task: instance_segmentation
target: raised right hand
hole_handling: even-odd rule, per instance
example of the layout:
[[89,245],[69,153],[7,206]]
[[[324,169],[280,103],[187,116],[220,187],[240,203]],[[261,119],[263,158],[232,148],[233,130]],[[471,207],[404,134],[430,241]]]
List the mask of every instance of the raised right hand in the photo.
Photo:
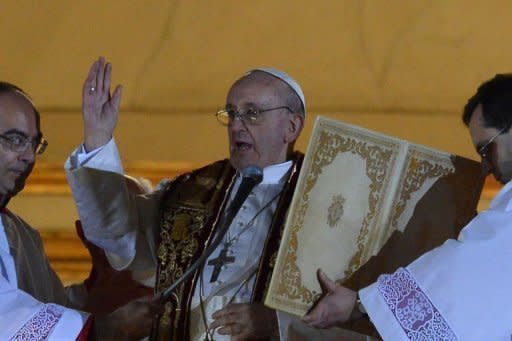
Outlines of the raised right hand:
[[109,63],[105,63],[105,58],[101,57],[92,64],[87,78],[84,83],[82,91],[82,108],[84,124],[84,144],[87,151],[93,150],[107,143],[111,138],[115,127],[117,123],[122,90],[120,85],[116,86],[112,96],[110,92],[112,65]]

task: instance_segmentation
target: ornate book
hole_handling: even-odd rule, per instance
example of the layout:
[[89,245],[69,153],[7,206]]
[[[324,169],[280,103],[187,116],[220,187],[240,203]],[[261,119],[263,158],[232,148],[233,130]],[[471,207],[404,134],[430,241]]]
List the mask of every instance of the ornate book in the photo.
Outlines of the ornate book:
[[319,297],[321,290],[316,277],[317,268],[321,268],[332,278],[355,290],[373,283],[380,274],[394,272],[399,266],[405,266],[423,253],[439,245],[448,238],[455,238],[462,227],[469,222],[476,213],[476,208],[484,180],[477,162],[354,126],[319,116],[316,121],[287,219],[269,288],[265,300],[267,306],[299,315],[305,314]]

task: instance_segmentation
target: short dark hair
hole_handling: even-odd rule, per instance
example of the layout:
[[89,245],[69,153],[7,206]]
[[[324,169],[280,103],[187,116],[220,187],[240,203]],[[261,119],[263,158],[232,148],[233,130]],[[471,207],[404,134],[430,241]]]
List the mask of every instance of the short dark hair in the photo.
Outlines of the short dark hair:
[[464,108],[463,115],[463,121],[468,127],[474,110],[481,103],[483,112],[484,126],[492,128],[509,130],[512,125],[512,74],[497,74],[495,77],[481,84],[477,90],[476,94],[470,98]]
[[8,93],[18,93],[24,96],[30,103],[33,109],[36,116],[36,120],[37,128],[40,129],[40,115],[37,109],[33,103],[31,98],[29,94],[19,87],[11,83],[4,81],[0,81],[0,95]]

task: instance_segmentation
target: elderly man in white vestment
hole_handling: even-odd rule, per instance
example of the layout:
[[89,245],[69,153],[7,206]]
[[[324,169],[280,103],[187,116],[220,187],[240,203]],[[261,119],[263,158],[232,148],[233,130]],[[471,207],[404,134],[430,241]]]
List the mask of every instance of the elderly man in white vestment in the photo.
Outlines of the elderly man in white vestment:
[[[150,327],[150,314],[144,303],[133,302],[109,315],[92,319],[88,313],[73,309],[77,304],[69,299],[61,282],[49,264],[38,232],[31,227],[18,216],[5,208],[9,200],[23,189],[26,180],[33,168],[36,155],[44,152],[47,144],[42,135],[39,122],[39,114],[27,94],[13,84],[0,82],[0,221],[0,340],[86,340],[89,336],[104,339],[111,337],[125,338],[124,331],[131,331],[145,321],[146,326],[145,330],[135,330],[132,336],[145,335]],[[125,329],[127,321],[125,315],[136,314],[139,324],[129,320],[130,329]]]
[[263,169],[263,181],[253,189],[230,225],[222,241],[191,279],[179,288],[167,304],[165,313],[157,319],[153,333],[154,338],[184,340],[213,340],[259,338],[264,339],[284,337],[290,316],[273,311],[262,304],[264,292],[272,271],[273,257],[277,251],[286,213],[294,189],[303,155],[291,150],[302,129],[305,113],[305,100],[301,88],[291,77],[280,71],[268,68],[252,70],[235,82],[229,91],[225,107],[216,113],[217,120],[227,127],[230,159],[216,162],[176,178],[160,190],[145,196],[130,196],[122,180],[123,169],[113,137],[113,131],[118,119],[118,107],[121,94],[120,86],[110,95],[111,66],[101,58],[92,65],[83,89],[84,144],[71,155],[66,165],[68,177],[87,238],[105,250],[110,262],[114,268],[142,271],[158,268],[156,278],[148,278],[146,283],[154,280],[157,292],[166,289],[198,259],[215,235],[221,218],[236,193],[241,181],[239,171],[250,165],[256,165]]
[[482,169],[487,173],[493,173],[496,179],[505,185],[493,200],[489,208],[478,215],[462,230],[457,240],[448,240],[441,246],[425,254],[404,268],[400,268],[393,274],[380,276],[377,282],[357,293],[334,283],[319,270],[319,280],[325,290],[325,295],[303,320],[312,326],[326,328],[367,315],[385,340],[512,340],[512,181],[512,79],[512,74],[501,74],[482,84],[464,108],[463,121],[468,126],[472,141],[482,160]]

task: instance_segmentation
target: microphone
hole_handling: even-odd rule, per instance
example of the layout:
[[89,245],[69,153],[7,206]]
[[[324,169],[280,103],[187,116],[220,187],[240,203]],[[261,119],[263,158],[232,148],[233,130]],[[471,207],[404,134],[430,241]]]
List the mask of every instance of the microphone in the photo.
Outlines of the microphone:
[[254,187],[260,183],[263,179],[263,172],[261,168],[254,165],[250,165],[240,171],[242,178],[239,188],[229,207],[223,220],[225,224],[228,228],[232,221],[238,212],[250,193]]
[[181,277],[172,284],[169,288],[165,289],[160,297],[160,301],[163,303],[167,301],[172,295],[173,291],[196,271],[198,267],[202,265],[221,242],[224,236],[243,203],[255,186],[257,186],[263,179],[263,170],[259,167],[254,165],[250,165],[240,171],[242,178],[239,188],[234,198],[226,211],[225,215],[220,221],[220,227],[218,230],[214,239],[210,245],[196,261],[185,271]]

